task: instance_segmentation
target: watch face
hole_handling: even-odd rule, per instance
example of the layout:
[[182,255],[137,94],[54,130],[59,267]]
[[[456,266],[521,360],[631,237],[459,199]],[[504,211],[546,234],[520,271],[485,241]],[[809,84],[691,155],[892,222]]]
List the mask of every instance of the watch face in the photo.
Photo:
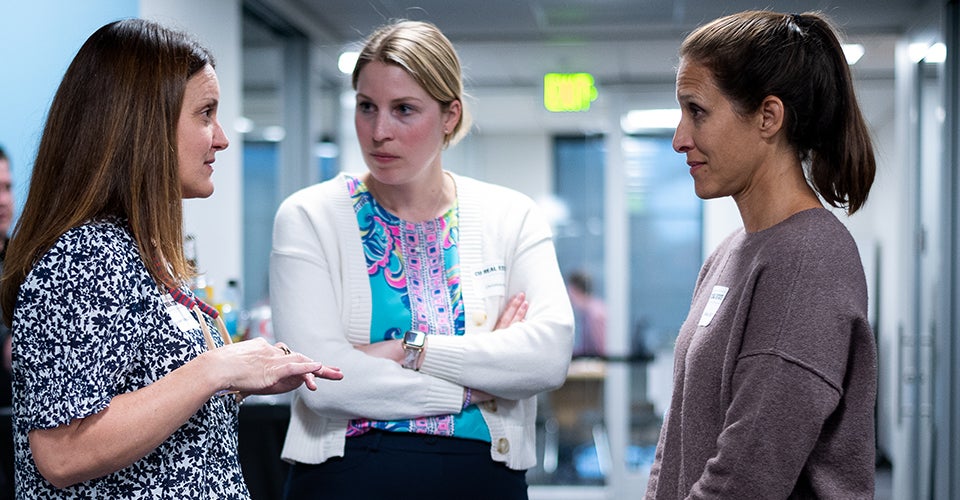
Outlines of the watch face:
[[418,331],[412,330],[405,332],[403,342],[405,347],[422,348],[425,342],[425,333]]

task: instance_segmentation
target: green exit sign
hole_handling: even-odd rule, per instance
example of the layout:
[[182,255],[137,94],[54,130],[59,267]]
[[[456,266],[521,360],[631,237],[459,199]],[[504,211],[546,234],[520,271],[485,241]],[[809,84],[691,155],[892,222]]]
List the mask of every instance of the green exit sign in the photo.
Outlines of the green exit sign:
[[598,93],[594,83],[594,77],[588,73],[546,73],[544,77],[544,107],[551,112],[572,112],[589,110],[591,102],[596,100]]

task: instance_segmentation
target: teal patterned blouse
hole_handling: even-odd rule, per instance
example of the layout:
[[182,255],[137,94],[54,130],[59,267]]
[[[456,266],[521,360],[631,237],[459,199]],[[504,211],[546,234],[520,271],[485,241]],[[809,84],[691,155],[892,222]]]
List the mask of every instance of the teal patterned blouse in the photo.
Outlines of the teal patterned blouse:
[[[416,329],[431,335],[463,335],[465,331],[463,303],[461,294],[458,245],[459,225],[457,203],[437,219],[415,223],[402,220],[379,205],[359,178],[347,176],[347,185],[357,218],[369,275],[373,304],[370,338],[371,343],[401,338],[407,330]],[[474,404],[458,414],[425,417],[400,421],[352,420],[346,436],[356,436],[375,428],[388,431],[411,432],[491,441],[489,431],[478,408]]]

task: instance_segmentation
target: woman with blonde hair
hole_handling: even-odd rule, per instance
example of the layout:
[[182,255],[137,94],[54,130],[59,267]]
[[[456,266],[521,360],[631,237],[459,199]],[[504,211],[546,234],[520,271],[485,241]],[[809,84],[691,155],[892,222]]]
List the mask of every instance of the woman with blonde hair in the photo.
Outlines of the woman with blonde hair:
[[292,407],[292,416],[282,456],[293,463],[285,494],[287,499],[376,498],[527,498],[525,470],[535,465],[535,395],[559,387],[565,379],[573,341],[573,315],[556,259],[550,227],[534,203],[521,193],[454,174],[442,167],[442,151],[469,131],[459,61],[452,45],[433,24],[405,20],[382,27],[368,38],[352,76],[356,94],[355,127],[368,172],[361,175],[344,174],[291,195],[281,206],[276,217],[271,262],[271,300],[276,336],[308,355],[320,354],[344,370],[344,382],[322,386],[315,394],[297,390]]

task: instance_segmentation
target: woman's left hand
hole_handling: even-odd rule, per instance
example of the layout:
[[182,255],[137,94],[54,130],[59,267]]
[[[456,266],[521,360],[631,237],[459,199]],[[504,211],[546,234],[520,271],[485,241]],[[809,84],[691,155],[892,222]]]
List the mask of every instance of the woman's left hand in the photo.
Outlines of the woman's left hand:
[[238,391],[244,394],[275,394],[290,391],[304,384],[311,390],[316,390],[315,377],[333,380],[343,379],[343,375],[338,368],[327,366],[302,354],[292,351],[281,343],[271,345],[262,339],[255,339],[227,345],[204,354],[221,360],[216,365],[222,371],[222,375],[229,385],[229,389]]
[[529,304],[527,300],[524,292],[519,292],[512,297],[505,306],[495,326],[495,330],[505,329],[515,323],[523,321],[529,308]]

